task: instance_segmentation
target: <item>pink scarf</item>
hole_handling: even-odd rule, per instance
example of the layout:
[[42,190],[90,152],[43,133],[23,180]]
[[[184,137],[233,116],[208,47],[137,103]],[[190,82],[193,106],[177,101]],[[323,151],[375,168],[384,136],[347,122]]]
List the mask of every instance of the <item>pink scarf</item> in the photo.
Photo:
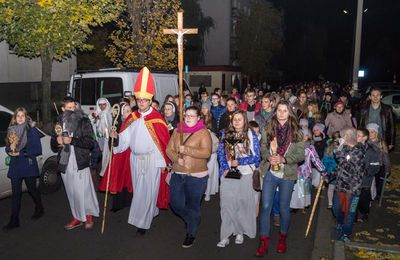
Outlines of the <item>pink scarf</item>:
[[[197,123],[197,124],[192,127],[187,126],[187,125],[183,120],[183,133],[194,133],[198,131],[198,130],[205,129],[205,124],[204,126],[203,120],[200,119]],[[177,128],[178,133],[180,133],[180,123],[178,123]]]

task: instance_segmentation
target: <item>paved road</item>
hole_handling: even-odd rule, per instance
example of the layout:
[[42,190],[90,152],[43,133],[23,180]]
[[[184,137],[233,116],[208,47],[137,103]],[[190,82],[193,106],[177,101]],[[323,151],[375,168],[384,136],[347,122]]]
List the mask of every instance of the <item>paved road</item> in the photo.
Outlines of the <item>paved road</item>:
[[[56,193],[43,196],[43,201],[46,208],[46,213],[41,219],[34,221],[30,219],[33,209],[33,203],[28,194],[23,194],[20,228],[7,233],[0,231],[0,259],[154,259],[252,259],[258,244],[258,239],[250,239],[246,237],[243,245],[235,245],[232,238],[231,243],[227,248],[217,248],[216,244],[219,240],[220,217],[218,196],[213,196],[210,202],[204,202],[202,206],[202,221],[195,244],[192,248],[184,249],[180,247],[185,234],[184,223],[170,211],[162,211],[158,217],[154,219],[150,232],[143,236],[136,233],[136,228],[127,224],[128,208],[116,213],[108,212],[105,234],[100,235],[100,219],[96,219],[94,230],[87,231],[82,228],[64,232],[63,226],[71,217],[64,189]],[[275,253],[278,235],[278,229],[274,227],[272,231],[272,242],[267,259],[310,259],[313,243],[313,229],[308,239],[304,239],[304,233],[309,212],[304,214],[300,211],[292,215],[292,223],[288,240],[289,251],[282,256]],[[4,225],[8,222],[11,201],[8,199],[0,200],[0,224]],[[99,195],[100,204],[103,205],[103,195]]]

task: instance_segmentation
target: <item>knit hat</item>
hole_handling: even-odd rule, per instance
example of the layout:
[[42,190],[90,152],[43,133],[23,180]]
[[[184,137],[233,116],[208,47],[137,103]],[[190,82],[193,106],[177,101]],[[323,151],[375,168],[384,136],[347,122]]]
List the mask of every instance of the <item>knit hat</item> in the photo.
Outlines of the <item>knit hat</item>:
[[209,111],[211,109],[211,105],[207,102],[203,102],[205,103],[202,103],[201,108],[203,108],[203,107],[208,109]]
[[308,120],[303,118],[301,120],[300,118],[299,124],[300,126],[308,128],[309,124]]
[[311,136],[311,133],[309,129],[307,128],[302,128],[301,130],[303,134],[303,136]]
[[376,132],[377,133],[379,133],[379,125],[375,123],[369,123],[368,125],[367,123],[366,129],[368,130],[372,130]]
[[325,132],[324,134],[325,126],[321,123],[316,123],[313,128],[313,131],[317,129],[321,132],[324,137],[325,137]]
[[336,108],[336,106],[341,105],[344,107],[344,103],[340,100],[338,101],[334,104],[334,108]]

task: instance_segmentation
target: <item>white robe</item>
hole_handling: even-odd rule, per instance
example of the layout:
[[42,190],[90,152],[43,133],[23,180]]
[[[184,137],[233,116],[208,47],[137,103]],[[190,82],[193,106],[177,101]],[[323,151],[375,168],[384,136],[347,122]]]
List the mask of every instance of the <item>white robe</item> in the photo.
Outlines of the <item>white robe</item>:
[[208,173],[209,176],[205,193],[206,196],[214,195],[218,193],[219,183],[219,167],[217,157],[217,153],[219,141],[217,137],[216,137],[214,133],[210,132],[212,139],[213,144],[211,157],[209,159],[207,163]]
[[71,150],[67,167],[65,174],[61,174],[70,206],[72,214],[74,218],[83,222],[86,222],[86,215],[99,216],[99,206],[97,196],[94,187],[90,171],[88,167],[81,170],[78,170],[74,148],[71,144],[70,148]]
[[150,109],[121,133],[119,135],[119,146],[114,148],[114,153],[121,153],[128,148],[132,149],[130,158],[133,189],[133,196],[128,221],[128,223],[139,228],[149,229],[153,218],[158,215],[159,211],[156,205],[158,195],[160,180],[161,168],[166,167],[165,159],[152,139],[146,126],[143,116],[150,113]]

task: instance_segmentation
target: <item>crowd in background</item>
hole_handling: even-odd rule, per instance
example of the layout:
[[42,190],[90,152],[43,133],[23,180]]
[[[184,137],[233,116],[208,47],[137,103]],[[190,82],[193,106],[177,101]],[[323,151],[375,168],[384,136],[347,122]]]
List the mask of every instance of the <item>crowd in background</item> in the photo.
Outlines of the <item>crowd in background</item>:
[[[151,100],[145,95],[137,100],[134,96],[121,99],[118,129],[120,142],[128,137],[124,133],[136,111],[138,117],[148,111],[145,104],[148,100],[152,111],[159,111],[170,135],[163,154],[168,174],[166,181],[171,187],[171,207],[186,223],[187,231],[183,247],[192,247],[199,226],[201,198],[208,202],[212,196],[220,192],[221,221],[220,240],[216,246],[225,248],[230,242],[229,236],[235,235],[235,244],[243,244],[245,236],[252,238],[256,237],[258,216],[260,243],[255,255],[262,256],[268,251],[270,224],[280,226],[278,252],[283,254],[287,250],[286,239],[288,233],[291,213],[301,209],[306,210],[312,203],[312,190],[325,181],[328,201],[328,209],[332,210],[337,222],[337,240],[350,240],[353,225],[356,220],[367,221],[371,203],[382,195],[385,179],[390,173],[389,152],[395,148],[395,121],[391,107],[381,103],[382,95],[380,89],[372,88],[366,101],[359,99],[351,88],[334,83],[306,82],[273,89],[270,85],[248,86],[242,93],[234,87],[230,93],[217,88],[211,93],[203,86],[193,95],[188,89],[183,92],[183,144],[179,140],[179,96],[167,95],[163,101]],[[93,123],[87,137],[93,132],[96,141],[95,145],[87,145],[91,156],[90,167],[95,170],[100,153],[102,158],[100,175],[106,177],[110,155],[110,130],[113,123],[111,105],[104,97],[97,101],[97,110],[90,115],[83,116]],[[133,146],[117,142],[119,164],[111,166],[114,172],[120,176],[111,181],[109,189],[113,195],[113,212],[130,204],[135,179],[131,178],[131,170],[129,156]],[[79,160],[82,156],[80,150],[66,149],[72,140],[71,148],[75,144],[73,136],[63,137],[55,137],[53,144],[54,150],[61,150],[61,161],[64,155],[66,166],[72,153],[77,159],[79,171]],[[68,224],[65,228],[72,229],[86,221],[86,229],[93,227],[92,216],[99,216],[97,199],[90,186],[93,208],[92,214],[79,213],[82,217]],[[17,226],[20,203],[20,181],[13,183],[13,195],[16,189],[12,218],[7,229]],[[36,207],[35,218],[43,216],[43,207],[39,198],[35,199]],[[99,190],[106,191],[105,177],[101,179]],[[143,234],[150,226],[151,221],[139,230]],[[25,120],[17,121],[12,124],[26,124]],[[74,100],[68,99],[63,103],[70,104]],[[11,169],[16,159],[11,159]],[[256,187],[257,177],[261,187]],[[14,118],[22,112],[18,109]],[[85,134],[80,130],[74,131],[79,134]],[[71,125],[75,129],[81,126]],[[28,134],[28,146],[31,138]],[[75,182],[71,179],[63,182]],[[67,138],[68,144],[62,139]]]

